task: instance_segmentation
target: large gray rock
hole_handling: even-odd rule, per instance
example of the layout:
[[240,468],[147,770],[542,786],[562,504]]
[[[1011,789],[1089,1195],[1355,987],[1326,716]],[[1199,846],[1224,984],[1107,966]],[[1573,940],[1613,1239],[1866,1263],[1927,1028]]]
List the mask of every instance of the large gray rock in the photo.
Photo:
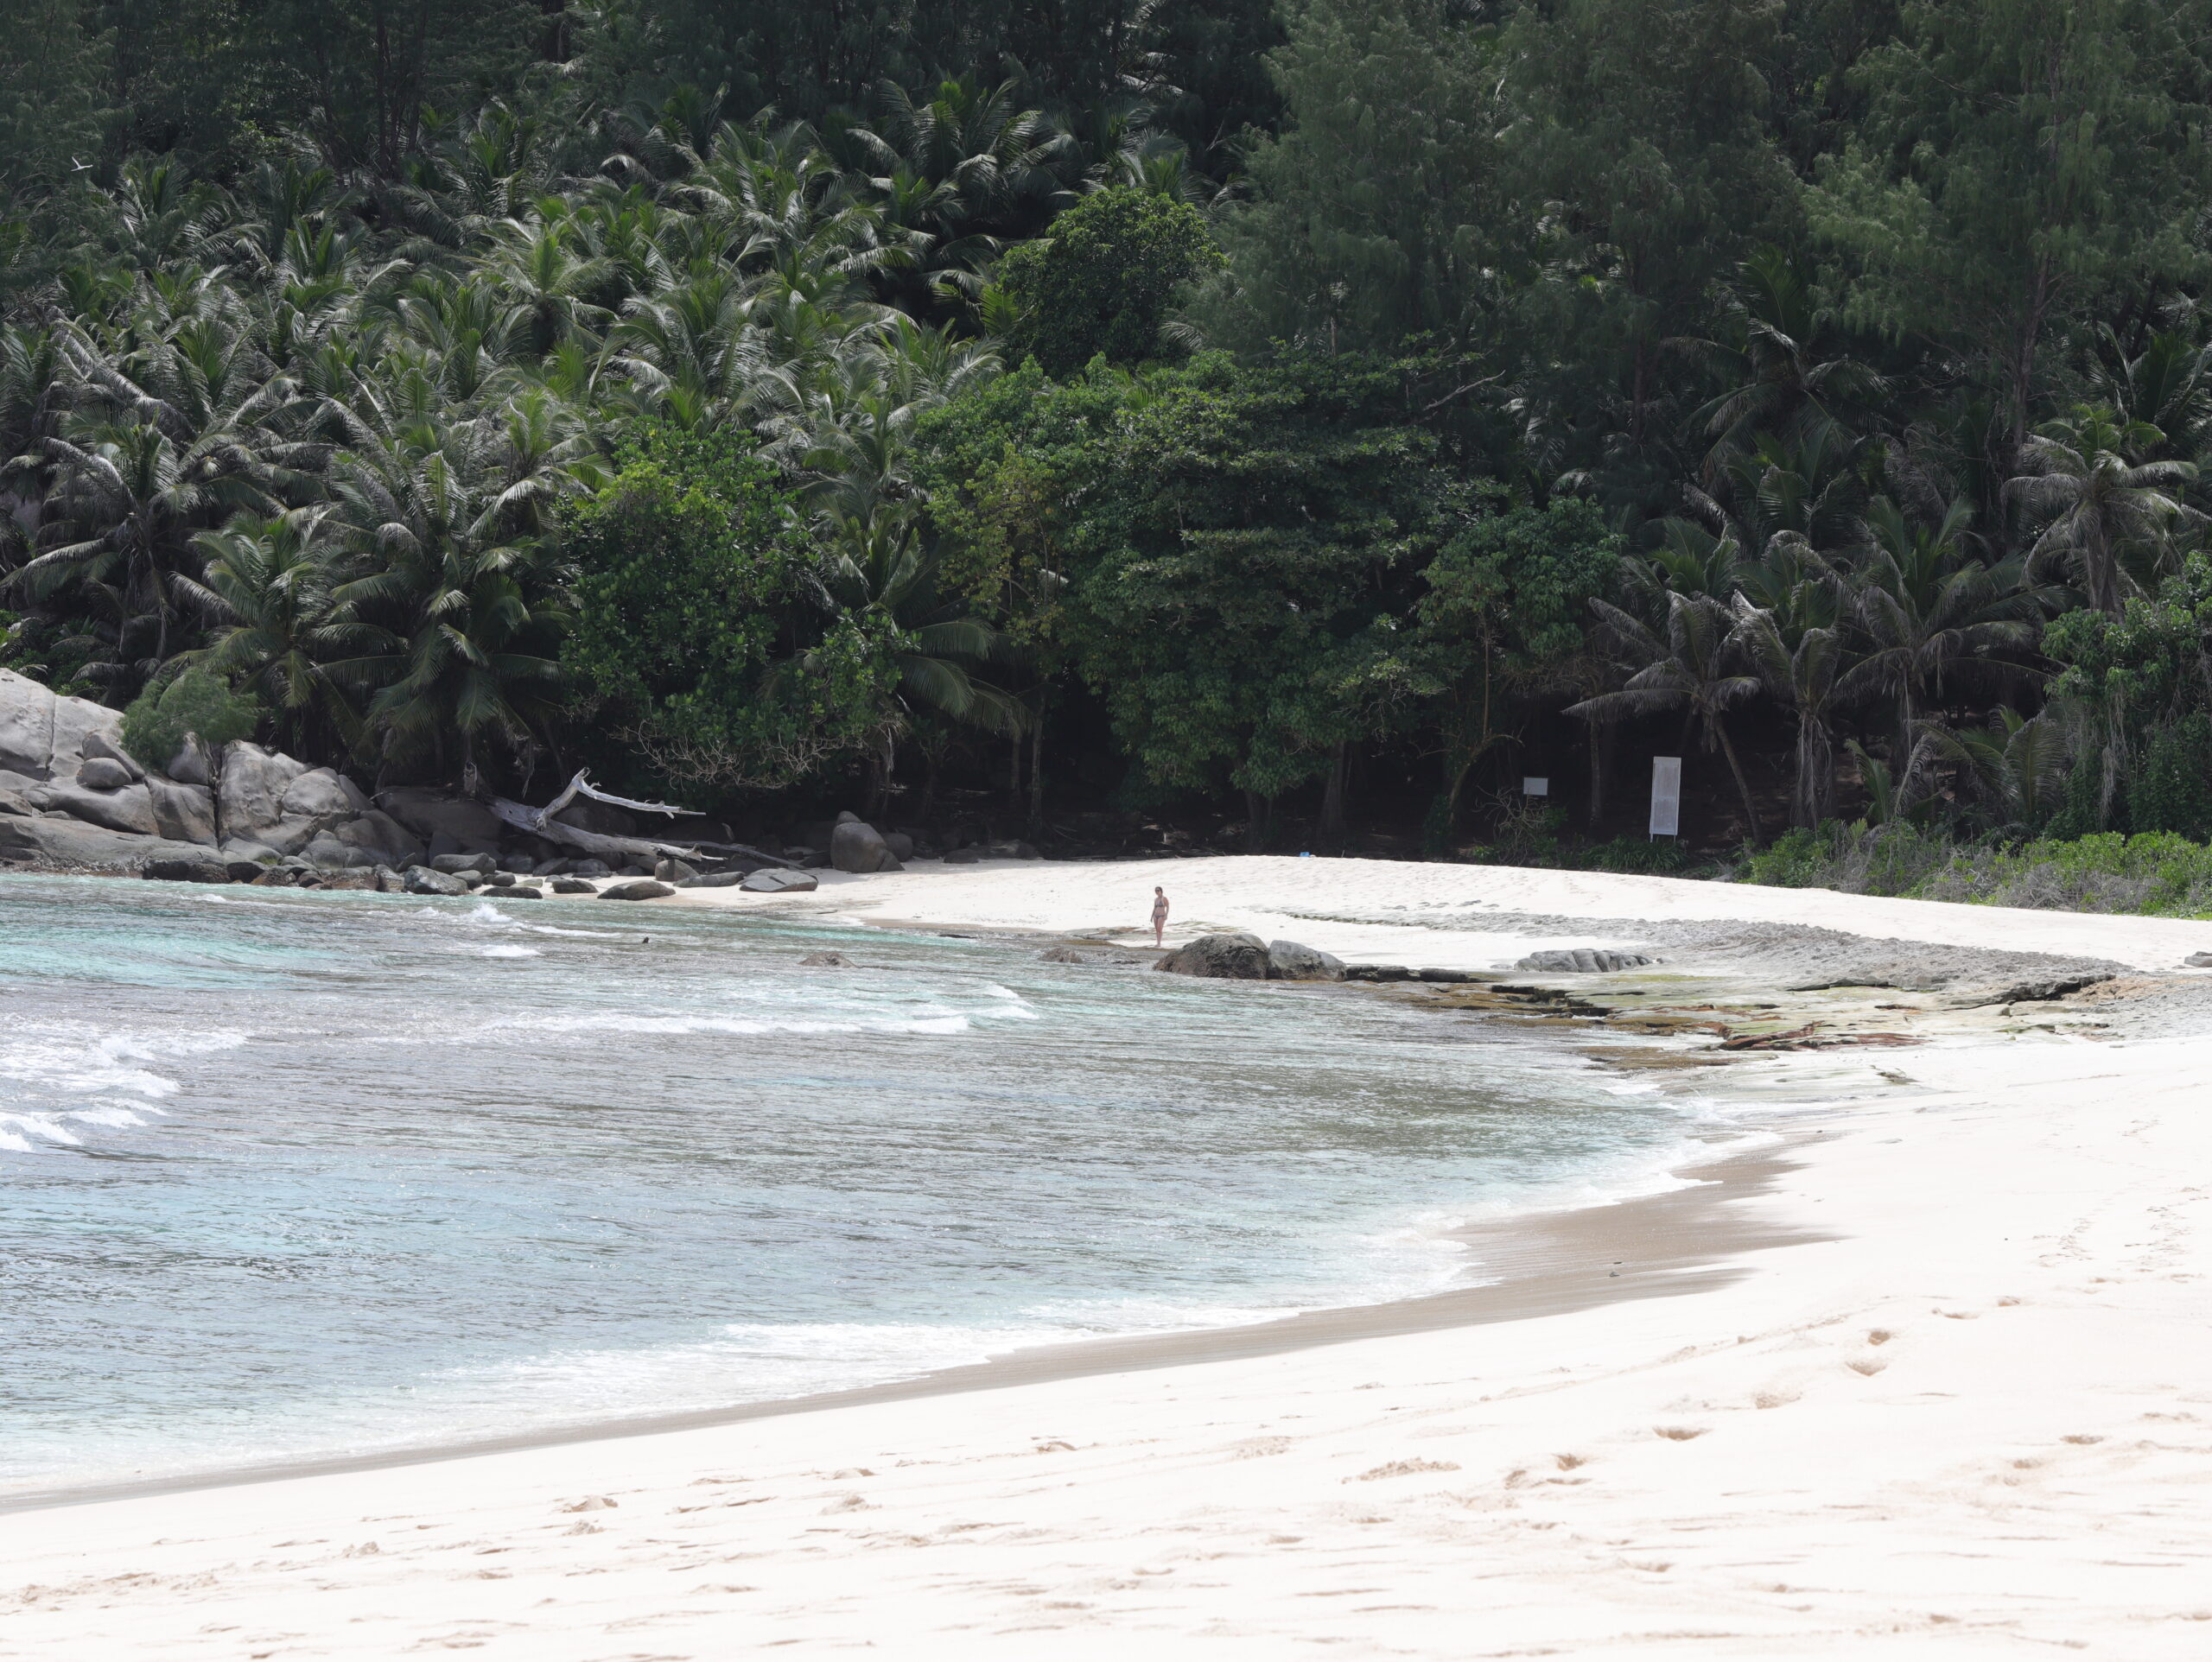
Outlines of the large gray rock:
[[[286,817],[283,800],[293,783],[308,770],[304,762],[268,751],[249,741],[238,740],[226,746],[219,789],[223,827],[228,834],[258,835]],[[303,834],[294,847],[304,846],[307,837]],[[283,843],[264,838],[281,848]]]
[[408,868],[403,878],[404,891],[410,894],[448,896],[461,896],[469,892],[468,885],[457,878],[417,865]]
[[1242,931],[1205,934],[1160,959],[1154,967],[1162,972],[1207,978],[1262,980],[1270,979],[1271,956],[1268,946],[1255,935]]
[[79,764],[75,777],[75,783],[84,789],[95,791],[111,791],[122,790],[136,782],[132,771],[116,759],[102,756],[91,756]]
[[378,852],[344,841],[327,831],[315,836],[303,847],[301,857],[319,868],[343,869],[356,868],[372,869],[385,862]]
[[150,790],[144,784],[129,784],[121,790],[104,790],[88,789],[73,782],[47,785],[38,799],[49,814],[60,813],[109,829],[147,836],[159,834]]
[[830,836],[830,858],[833,868],[850,873],[870,873],[888,868],[896,870],[894,856],[883,837],[874,828],[855,819],[836,823]]
[[576,829],[603,835],[627,837],[639,834],[639,822],[626,809],[581,796],[569,803],[553,817],[556,821]]
[[207,851],[191,844],[118,831],[67,817],[48,815],[40,817],[0,816],[0,858],[17,861],[36,860],[57,866],[136,871],[149,860],[205,860]]
[[1541,951],[1527,955],[1514,965],[1518,970],[1554,973],[1594,974],[1611,973],[1649,965],[1657,961],[1646,955],[1599,948],[1579,948]]
[[1338,981],[1344,979],[1344,963],[1332,955],[1290,941],[1280,940],[1268,943],[1269,979],[1294,981]]
[[443,854],[434,857],[429,863],[432,869],[450,875],[457,876],[470,872],[489,875],[497,868],[495,858],[487,853],[474,854]]
[[204,857],[195,860],[175,859],[156,859],[146,861],[141,868],[141,877],[150,880],[226,884],[232,880],[232,874],[222,863],[210,857]]
[[46,686],[11,671],[0,671],[0,768],[41,782],[50,777],[54,695]]
[[273,864],[283,857],[276,850],[253,839],[233,837],[226,840],[220,846],[220,855],[226,862],[236,863]]
[[114,739],[111,739],[104,730],[95,730],[86,736],[82,748],[86,760],[102,759],[113,761],[122,767],[132,781],[143,781],[148,777],[147,769],[121,747],[119,723]]
[[383,856],[383,863],[400,867],[423,861],[425,846],[388,815],[372,808],[355,817],[339,823],[331,828],[331,834],[355,847]]
[[722,872],[694,875],[676,879],[676,886],[681,889],[692,889],[732,887],[739,885],[744,879],[744,874],[734,871]]
[[17,790],[5,786],[0,786],[0,815],[35,816],[41,811],[30,800]]
[[178,783],[157,776],[149,776],[145,782],[158,834],[171,840],[212,845],[215,841],[213,794],[204,786]]
[[88,754],[111,758],[120,756],[121,713],[86,700],[57,695],[43,685],[12,671],[0,670],[0,768],[36,781],[72,781]]
[[303,771],[288,785],[280,800],[281,813],[289,818],[358,815],[372,807],[369,798],[352,782],[328,767]]
[[418,787],[400,787],[379,792],[375,805],[408,830],[426,841],[441,835],[450,838],[461,852],[494,852],[506,830],[503,823],[483,804]]
[[[288,819],[280,820],[275,823],[245,828],[250,834],[285,855],[296,854],[326,828],[326,821],[321,819]],[[225,826],[226,832],[242,828],[226,819]]]
[[212,785],[212,771],[207,749],[195,737],[188,738],[162,770],[168,777],[177,783],[207,787]]
[[815,891],[818,887],[818,880],[810,873],[775,868],[757,871],[745,877],[738,885],[742,891],[758,893],[793,893]]

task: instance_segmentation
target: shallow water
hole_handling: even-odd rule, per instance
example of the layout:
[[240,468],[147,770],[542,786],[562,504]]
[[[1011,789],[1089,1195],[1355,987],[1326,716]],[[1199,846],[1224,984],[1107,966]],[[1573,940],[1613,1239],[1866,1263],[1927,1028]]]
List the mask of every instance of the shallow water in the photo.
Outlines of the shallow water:
[[[1443,1230],[1482,1209],[1645,1187],[1683,1143],[1686,1110],[1534,1037],[1345,990],[1198,982],[1124,969],[1054,965],[1005,944],[616,904],[251,892],[116,880],[0,877],[0,1491],[402,1447],[867,1384],[1054,1339],[1211,1325],[1429,1290],[1473,1273]],[[798,957],[838,947],[870,968],[800,969]]]

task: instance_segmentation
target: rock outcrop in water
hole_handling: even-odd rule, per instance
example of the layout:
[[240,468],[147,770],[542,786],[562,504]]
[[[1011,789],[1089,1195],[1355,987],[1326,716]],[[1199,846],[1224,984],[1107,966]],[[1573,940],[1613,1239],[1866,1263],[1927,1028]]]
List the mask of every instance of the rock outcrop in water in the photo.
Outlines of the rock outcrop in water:
[[1516,962],[1516,969],[1555,973],[1608,974],[1649,965],[1656,961],[1643,954],[1600,948],[1580,948],[1542,951],[1529,955]]
[[1285,939],[1269,942],[1269,979],[1295,981],[1336,981],[1344,980],[1344,963],[1331,954]]
[[1289,940],[1264,942],[1250,933],[1238,931],[1212,933],[1198,936],[1160,959],[1154,967],[1159,971],[1206,978],[1306,981],[1333,981],[1345,979],[1345,965],[1333,955]]
[[1271,959],[1268,946],[1255,935],[1239,931],[1203,935],[1162,957],[1154,967],[1160,972],[1205,978],[1257,980],[1270,980]]

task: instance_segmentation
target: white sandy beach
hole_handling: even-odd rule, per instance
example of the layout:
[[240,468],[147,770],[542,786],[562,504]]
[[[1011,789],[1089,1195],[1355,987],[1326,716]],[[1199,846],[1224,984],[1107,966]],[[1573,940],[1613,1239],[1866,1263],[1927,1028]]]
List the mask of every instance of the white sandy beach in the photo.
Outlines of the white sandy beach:
[[[1758,1059],[1766,1089],[1826,1105],[1716,1153],[1768,1156],[1763,1178],[1715,1183],[1700,1210],[1615,1206],[1486,1263],[1573,1296],[1469,1302],[1463,1323],[1392,1333],[1315,1320],[1305,1346],[1246,1354],[1199,1335],[1131,1369],[1054,1378],[1010,1367],[970,1388],[671,1430],[0,1513],[0,1658],[389,1658],[454,1649],[537,1662],[728,1658],[767,1649],[946,1658],[1684,1656],[2207,1658],[2212,1640],[2212,1039],[2166,1026],[2098,1036],[1993,1018],[1910,1049]],[[1209,927],[1249,928],[1371,961],[1494,969],[1535,945],[1632,942],[1632,927],[1482,927],[1482,915],[1808,924],[1875,939],[2095,956],[2159,979],[2212,942],[2212,925],[1982,909],[1604,875],[1347,860],[1226,859],[1100,865],[1005,864],[826,880],[804,909],[868,921],[1090,934],[1135,943],[1154,882],[1174,899],[1173,941]],[[723,889],[655,905],[757,904]],[[1702,1262],[1684,1259],[1683,1229],[1712,1238]]]

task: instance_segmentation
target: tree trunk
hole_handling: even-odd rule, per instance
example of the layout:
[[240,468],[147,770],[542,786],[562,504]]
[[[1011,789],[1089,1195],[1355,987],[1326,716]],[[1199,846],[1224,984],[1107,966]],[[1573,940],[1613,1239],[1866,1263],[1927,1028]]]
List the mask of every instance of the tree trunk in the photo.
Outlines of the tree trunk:
[[1266,821],[1272,802],[1247,789],[1243,793],[1248,814],[1246,838],[1246,852],[1255,854],[1265,852]]
[[1342,853],[1345,841],[1345,817],[1344,802],[1350,747],[1349,741],[1339,741],[1333,748],[1315,838],[1318,852],[1330,856]]
[[1460,809],[1465,782],[1481,752],[1454,750],[1446,752],[1444,765],[1443,801],[1440,830],[1445,847],[1438,852],[1449,852],[1456,847],[1460,821]]
[[1033,843],[1040,840],[1044,831],[1044,777],[1041,765],[1045,727],[1046,689],[1040,687],[1036,695],[1030,735],[1027,826],[1027,836]]
[[1832,815],[1834,785],[1834,747],[1824,720],[1819,714],[1800,712],[1796,751],[1796,779],[1792,804],[1792,824],[1812,829]]
[[924,751],[925,771],[924,788],[917,818],[918,826],[927,828],[933,824],[934,805],[938,786],[941,762],[940,752],[937,749],[925,747]]
[[1606,809],[1606,795],[1618,724],[1611,721],[1592,723],[1589,734],[1590,779],[1589,824],[1593,831],[1602,828]]
[[866,817],[871,824],[876,824],[887,814],[892,791],[892,781],[895,765],[895,739],[887,732],[882,740],[880,751],[872,762],[871,771],[874,774]]
[[1760,826],[1750,789],[1734,746],[1722,720],[1716,716],[1713,722],[1713,726],[1737,785],[1748,824],[1747,840],[1755,845],[1760,841]]

